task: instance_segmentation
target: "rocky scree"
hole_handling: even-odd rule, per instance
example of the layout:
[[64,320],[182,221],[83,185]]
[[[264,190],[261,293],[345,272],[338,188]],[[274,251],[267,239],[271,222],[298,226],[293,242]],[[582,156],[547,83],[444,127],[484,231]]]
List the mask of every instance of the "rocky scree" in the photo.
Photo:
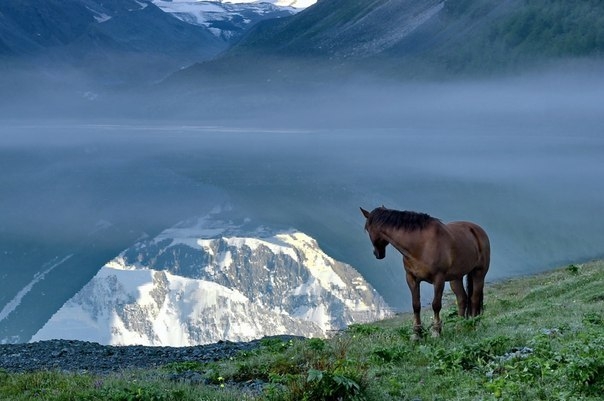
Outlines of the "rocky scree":
[[[268,337],[248,342],[235,342],[223,341],[212,344],[186,347],[113,346],[106,346],[96,343],[73,340],[53,340],[19,344],[0,344],[0,368],[8,372],[30,372],[44,370],[55,370],[68,372],[102,374],[133,369],[150,369],[160,367],[175,362],[184,362],[193,361],[201,363],[215,361],[233,357],[242,351],[250,351],[262,346],[263,340],[272,339],[287,341],[299,337],[283,335]],[[170,377],[175,380],[188,379],[186,372],[182,377]]]

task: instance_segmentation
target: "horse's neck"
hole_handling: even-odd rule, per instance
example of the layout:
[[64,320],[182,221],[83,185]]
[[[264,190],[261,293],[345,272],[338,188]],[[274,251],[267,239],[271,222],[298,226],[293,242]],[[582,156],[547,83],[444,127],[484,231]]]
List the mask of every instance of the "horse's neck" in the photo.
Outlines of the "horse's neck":
[[420,236],[418,231],[412,231],[390,228],[386,228],[388,229],[384,229],[383,234],[392,246],[396,248],[400,253],[408,257],[412,257],[417,247],[420,243]]

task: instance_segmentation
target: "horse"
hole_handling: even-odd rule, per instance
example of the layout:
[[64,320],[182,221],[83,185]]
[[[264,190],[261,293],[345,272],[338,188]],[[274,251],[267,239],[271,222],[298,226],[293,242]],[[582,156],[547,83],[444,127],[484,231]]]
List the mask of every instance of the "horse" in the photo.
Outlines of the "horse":
[[[423,332],[420,315],[420,284],[423,280],[433,285],[434,291],[432,306],[434,317],[432,328],[432,337],[439,337],[442,329],[440,315],[444,285],[448,281],[456,297],[459,317],[474,317],[482,313],[484,284],[490,261],[490,242],[485,230],[476,224],[464,221],[446,223],[425,213],[393,210],[381,206],[370,212],[361,207],[361,212],[366,219],[365,228],[373,245],[375,257],[379,260],[385,257],[387,244],[390,244],[402,254],[407,283],[411,292],[414,322],[412,339],[416,340],[420,338]],[[467,276],[467,294],[463,284],[463,276]]]

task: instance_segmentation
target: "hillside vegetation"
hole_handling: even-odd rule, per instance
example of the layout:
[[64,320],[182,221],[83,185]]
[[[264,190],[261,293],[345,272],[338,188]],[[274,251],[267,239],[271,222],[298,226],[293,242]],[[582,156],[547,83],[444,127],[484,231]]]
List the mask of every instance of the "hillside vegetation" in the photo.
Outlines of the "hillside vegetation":
[[446,2],[443,14],[437,24],[447,36],[441,42],[420,51],[418,55],[423,63],[439,63],[451,71],[471,71],[500,70],[508,68],[516,68],[541,61],[582,57],[601,57],[604,53],[604,3],[593,0],[586,0],[571,2],[556,0],[517,0],[507,1],[481,0],[477,1],[459,0]]
[[567,1],[561,0],[426,0],[380,0],[364,1],[324,0],[292,17],[260,23],[226,54],[227,61],[237,57],[276,57],[295,58],[312,57],[329,61],[334,64],[363,66],[366,70],[410,77],[432,75],[507,72],[568,58],[601,58],[604,54],[604,3],[596,0]]
[[[437,339],[427,338],[417,342],[410,341],[411,318],[407,315],[368,325],[355,325],[327,340],[317,339],[283,341],[266,339],[260,349],[240,354],[237,358],[204,364],[195,362],[174,363],[157,370],[124,372],[120,375],[98,376],[82,373],[41,372],[22,374],[0,372],[0,399],[9,400],[345,400],[599,400],[604,388],[604,262],[573,265],[542,275],[515,279],[489,286],[486,293],[485,313],[478,318],[467,320],[456,317],[453,304],[445,314],[443,336]],[[426,310],[423,321],[430,321]]]

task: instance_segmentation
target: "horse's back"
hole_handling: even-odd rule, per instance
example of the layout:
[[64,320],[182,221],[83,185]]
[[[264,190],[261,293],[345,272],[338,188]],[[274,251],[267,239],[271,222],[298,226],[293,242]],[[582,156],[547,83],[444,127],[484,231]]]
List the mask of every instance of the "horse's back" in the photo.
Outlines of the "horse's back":
[[474,223],[466,221],[449,222],[446,226],[450,231],[456,243],[456,248],[466,254],[466,257],[474,259],[477,266],[485,269],[488,269],[490,262],[490,240],[485,230],[480,226]]

